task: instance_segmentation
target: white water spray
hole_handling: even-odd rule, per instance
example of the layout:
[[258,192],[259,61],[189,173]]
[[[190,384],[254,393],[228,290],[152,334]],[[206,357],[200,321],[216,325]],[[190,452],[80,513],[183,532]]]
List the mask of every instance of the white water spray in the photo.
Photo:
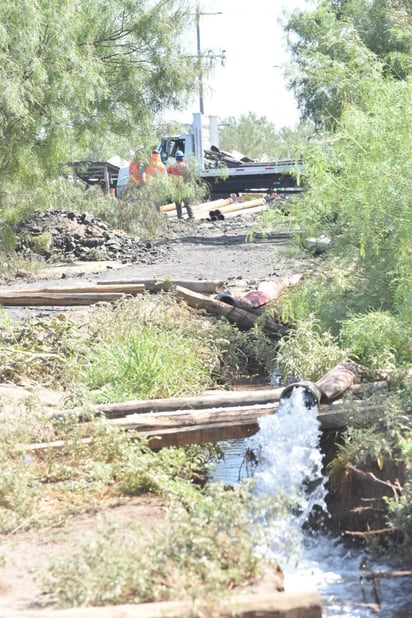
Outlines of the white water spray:
[[254,475],[256,494],[270,496],[273,502],[286,505],[265,529],[265,546],[258,551],[279,561],[285,576],[285,590],[319,590],[323,598],[323,618],[372,618],[378,615],[382,618],[409,618],[410,606],[398,584],[396,600],[387,584],[387,591],[378,598],[370,584],[363,587],[361,583],[361,565],[369,560],[366,553],[358,550],[348,550],[337,537],[332,537],[323,531],[321,526],[312,533],[305,531],[305,525],[311,517],[311,524],[319,524],[321,519],[328,516],[326,502],[326,478],[322,472],[322,456],[319,445],[321,435],[317,405],[310,405],[304,387],[296,386],[291,390],[289,398],[281,399],[277,413],[260,419],[260,431],[253,438],[259,453],[259,464]]
[[317,414],[317,406],[308,406],[304,388],[294,386],[288,399],[282,399],[276,414],[262,417],[259,421],[260,431],[249,439],[234,441],[232,452],[225,453],[225,460],[216,467],[212,479],[235,483],[249,475],[246,466],[240,464],[248,451],[255,453],[259,464],[253,469],[254,488],[257,498],[266,498],[274,507],[275,519],[271,510],[261,513],[264,529],[265,545],[256,549],[260,554],[272,558],[280,564],[285,576],[285,589],[303,592],[318,590],[322,597],[324,618],[412,618],[412,583],[410,579],[402,582],[385,580],[380,583],[379,604],[371,583],[362,583],[362,565],[367,564],[374,570],[386,570],[385,565],[371,564],[369,554],[360,550],[350,550],[336,537],[332,537],[321,529],[311,533],[305,529],[309,518],[321,519],[327,517],[326,499],[326,478],[322,473],[322,456],[319,446],[321,432]]
[[280,550],[287,561],[291,556],[285,556],[285,548],[296,558],[295,553],[303,542],[303,528],[314,509],[321,513],[327,513],[325,484],[327,479],[322,473],[322,456],[319,449],[320,427],[317,417],[318,407],[312,401],[308,402],[304,388],[299,386],[291,391],[290,397],[281,400],[276,414],[263,417],[259,420],[260,431],[255,438],[259,452],[259,465],[254,475],[255,489],[256,494],[270,496],[274,502],[284,506],[266,534],[267,542],[266,552],[273,553],[278,556]]

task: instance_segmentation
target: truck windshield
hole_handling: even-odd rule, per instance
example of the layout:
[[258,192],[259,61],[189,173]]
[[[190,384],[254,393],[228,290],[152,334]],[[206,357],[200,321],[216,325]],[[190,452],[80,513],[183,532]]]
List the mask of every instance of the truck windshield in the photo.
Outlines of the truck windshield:
[[161,155],[161,158],[164,163],[166,163],[170,157],[174,160],[176,151],[180,150],[185,154],[185,139],[180,137],[170,137],[166,138],[163,138],[157,148]]

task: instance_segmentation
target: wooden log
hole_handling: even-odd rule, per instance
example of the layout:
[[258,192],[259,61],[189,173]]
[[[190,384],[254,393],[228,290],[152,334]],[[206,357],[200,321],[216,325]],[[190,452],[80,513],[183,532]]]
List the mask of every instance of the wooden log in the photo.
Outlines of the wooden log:
[[162,205],[160,207],[160,212],[165,213],[167,213],[171,211],[176,211],[176,206],[175,202],[173,202],[168,204]]
[[[247,214],[250,215],[257,214],[264,211],[268,209],[268,205],[266,204],[264,205],[255,207],[247,209]],[[234,218],[240,216],[245,213],[240,210],[224,214],[225,220]]]
[[[167,412],[174,412],[187,410],[191,411],[238,406],[244,407],[257,405],[276,404],[280,399],[285,387],[274,388],[267,385],[257,388],[249,388],[245,390],[211,391],[195,396],[168,398],[140,399],[114,403],[97,404],[94,409],[97,415],[103,415],[108,419],[114,419],[129,416],[127,415]],[[384,392],[388,390],[388,386],[386,382],[354,385],[350,390],[356,398],[368,397],[376,392]],[[332,418],[336,411],[339,415],[342,405],[348,406],[351,404],[342,401],[331,405],[321,404],[320,412],[329,412]],[[81,410],[58,410],[52,414],[50,418],[60,418],[66,416],[81,416]]]
[[[25,618],[205,618],[205,616],[218,616],[222,618],[322,618],[322,605],[320,595],[316,592],[279,592],[275,590],[265,590],[261,592],[256,588],[250,592],[246,591],[230,594],[225,599],[204,601],[199,599],[195,602],[188,600],[94,607],[84,607],[64,609],[42,609],[26,610],[24,614]],[[17,612],[5,610],[2,614],[2,618],[15,618]]]
[[351,363],[342,362],[340,363],[328,372],[315,383],[320,389],[322,394],[322,398],[331,401],[339,397],[357,381],[357,375],[353,368]]
[[231,423],[216,423],[201,425],[188,426],[176,428],[166,428],[159,430],[143,431],[135,434],[147,438],[150,448],[154,450],[171,447],[181,447],[194,444],[214,443],[234,439],[241,439],[249,437],[255,434],[259,431],[259,423],[255,420],[247,420],[243,421],[239,421],[235,424]]
[[362,399],[363,398],[369,397],[375,394],[386,393],[389,389],[388,382],[384,380],[381,381],[365,383],[355,384],[352,385],[349,390],[353,394],[354,398]]
[[71,293],[67,294],[61,293],[35,293],[28,295],[17,295],[11,296],[0,294],[0,305],[7,306],[68,306],[89,305],[101,302],[114,302],[124,297],[124,293],[99,293],[94,294],[90,293]]
[[[218,408],[206,408],[189,411],[183,411],[131,414],[124,417],[117,417],[109,421],[113,425],[129,430],[156,432],[169,428],[182,429],[186,427],[209,426],[216,424],[229,424],[235,427],[238,424],[256,424],[261,417],[275,413],[280,405],[277,401],[265,404],[230,406]],[[351,403],[342,401],[339,405],[329,404],[322,404],[319,409],[318,418],[322,430],[335,429],[339,431],[347,427],[349,419],[353,418],[354,407]],[[372,404],[368,402],[357,402],[356,406],[357,414],[357,424],[366,426],[384,416],[385,407],[383,404]]]
[[[154,450],[170,447],[179,447],[192,444],[211,443],[233,439],[240,439],[248,437],[255,434],[259,429],[259,425],[256,420],[251,419],[247,420],[239,420],[235,423],[221,423],[217,422],[204,425],[195,425],[179,427],[170,427],[130,432],[131,437],[140,437],[147,438],[149,446]],[[37,443],[28,443],[16,445],[17,450],[24,452],[33,452],[40,456],[62,450],[68,444],[63,440],[54,440],[56,441]],[[91,443],[93,439],[92,436],[79,438],[79,443],[86,445]]]
[[[192,205],[192,209],[194,213],[219,208],[232,203],[233,202],[232,198],[224,198]],[[169,212],[176,214],[176,206],[174,202],[160,207],[160,212],[171,213]]]
[[[189,444],[196,444],[221,441],[251,436],[259,431],[259,418],[276,412],[279,403],[275,402],[273,404],[257,406],[239,406],[235,411],[227,408],[208,410],[192,411],[186,415],[182,413],[136,414],[133,418],[119,419],[109,423],[130,431],[134,435],[147,438],[151,448],[157,449],[173,446],[177,447]],[[318,416],[321,430],[344,430],[353,416],[353,405],[349,402],[342,402],[338,404],[321,404]],[[368,402],[359,402],[356,407],[358,411],[357,422],[369,426],[371,422],[376,421],[385,414],[385,405],[375,405]],[[51,442],[27,444],[20,444],[17,448],[21,451],[28,452],[32,451],[40,454],[62,449],[67,445],[62,439]],[[80,439],[81,443],[88,444],[92,439],[92,435]],[[85,424],[85,432],[93,431],[95,425],[91,424],[89,428]],[[145,422],[150,423],[151,430],[146,427]],[[200,422],[195,422],[197,417]]]
[[225,214],[237,211],[241,211],[260,206],[265,206],[266,202],[264,198],[256,198],[242,202],[237,202],[223,206],[219,208],[220,212],[225,215]]
[[[118,281],[116,285],[129,285],[134,284],[143,285],[145,290],[152,292],[167,291],[177,286],[181,286],[196,292],[213,294],[224,290],[225,286],[224,282],[220,280],[181,280],[173,279],[166,277],[155,279],[139,279],[127,281]],[[97,283],[98,287],[110,284],[116,284],[115,280],[106,282]]]
[[318,416],[320,424],[321,430],[342,430],[347,427],[354,415],[354,410],[357,411],[356,417],[357,425],[369,426],[373,422],[384,416],[385,412],[385,405],[381,404],[373,404],[361,401],[356,402],[356,407],[350,402],[339,401],[334,404],[321,404]]
[[211,394],[180,398],[163,398],[143,400],[135,400],[117,403],[99,404],[95,408],[98,413],[103,414],[108,418],[116,418],[130,414],[154,412],[171,412],[181,410],[195,410],[206,409],[214,407],[226,407],[269,404],[279,401],[283,388],[244,392],[236,391],[219,391]]
[[229,423],[236,424],[239,420],[244,421],[257,420],[259,417],[274,413],[278,406],[278,402],[272,402],[268,404],[244,406],[228,406],[220,408],[211,408],[199,409],[192,411],[183,411],[148,413],[137,413],[115,418],[109,421],[111,425],[128,430],[139,430],[156,431],[163,428],[182,428],[188,426],[204,425],[216,423]]
[[250,329],[261,319],[264,330],[274,336],[282,336],[287,333],[288,327],[276,322],[268,316],[262,316],[234,306],[191,291],[178,285],[175,291],[177,297],[183,299],[190,306],[197,309],[203,309],[207,312],[215,316],[224,317],[230,321],[236,323],[241,328],[246,330]]
[[26,288],[0,290],[0,296],[14,296],[19,295],[28,296],[32,294],[72,294],[89,293],[93,294],[110,293],[117,293],[134,295],[145,291],[144,281],[135,282],[131,281],[126,283],[112,282],[103,282],[91,285],[65,286]]

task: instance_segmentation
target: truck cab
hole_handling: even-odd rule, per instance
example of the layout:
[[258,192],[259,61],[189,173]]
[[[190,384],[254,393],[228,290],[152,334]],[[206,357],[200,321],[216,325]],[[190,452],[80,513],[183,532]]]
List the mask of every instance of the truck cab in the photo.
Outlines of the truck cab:
[[204,116],[199,113],[193,113],[193,122],[189,132],[174,136],[163,137],[157,148],[160,152],[162,161],[166,164],[170,158],[174,159],[177,150],[181,150],[184,154],[184,158],[187,163],[193,158],[195,158],[201,171],[205,167],[204,150],[210,150],[212,146],[219,147],[218,125],[217,116]]
[[175,159],[175,153],[179,150],[183,152],[185,156],[185,161],[188,161],[194,153],[193,144],[193,135],[188,133],[175,136],[171,136],[163,137],[160,143],[157,147],[157,149],[160,153],[162,161],[166,166],[170,159]]

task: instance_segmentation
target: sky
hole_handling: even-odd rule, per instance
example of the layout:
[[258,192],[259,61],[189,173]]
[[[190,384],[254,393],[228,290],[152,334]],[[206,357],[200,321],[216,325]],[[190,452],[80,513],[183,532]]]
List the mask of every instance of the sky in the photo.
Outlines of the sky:
[[[219,59],[213,74],[204,80],[203,87],[204,114],[215,114],[222,119],[232,116],[238,118],[251,112],[259,116],[264,116],[279,129],[283,127],[293,128],[298,122],[298,113],[295,98],[287,89],[283,71],[289,57],[287,52],[283,30],[278,21],[285,10],[288,14],[294,9],[309,10],[314,3],[309,0],[199,0],[201,13],[199,27],[201,53],[205,54],[210,50],[219,57],[225,49],[226,60],[223,67]],[[168,112],[167,119],[190,123],[192,119],[192,113],[200,110],[199,96],[188,105],[186,112]],[[188,45],[195,55],[197,51],[196,28],[193,26],[187,37]]]

